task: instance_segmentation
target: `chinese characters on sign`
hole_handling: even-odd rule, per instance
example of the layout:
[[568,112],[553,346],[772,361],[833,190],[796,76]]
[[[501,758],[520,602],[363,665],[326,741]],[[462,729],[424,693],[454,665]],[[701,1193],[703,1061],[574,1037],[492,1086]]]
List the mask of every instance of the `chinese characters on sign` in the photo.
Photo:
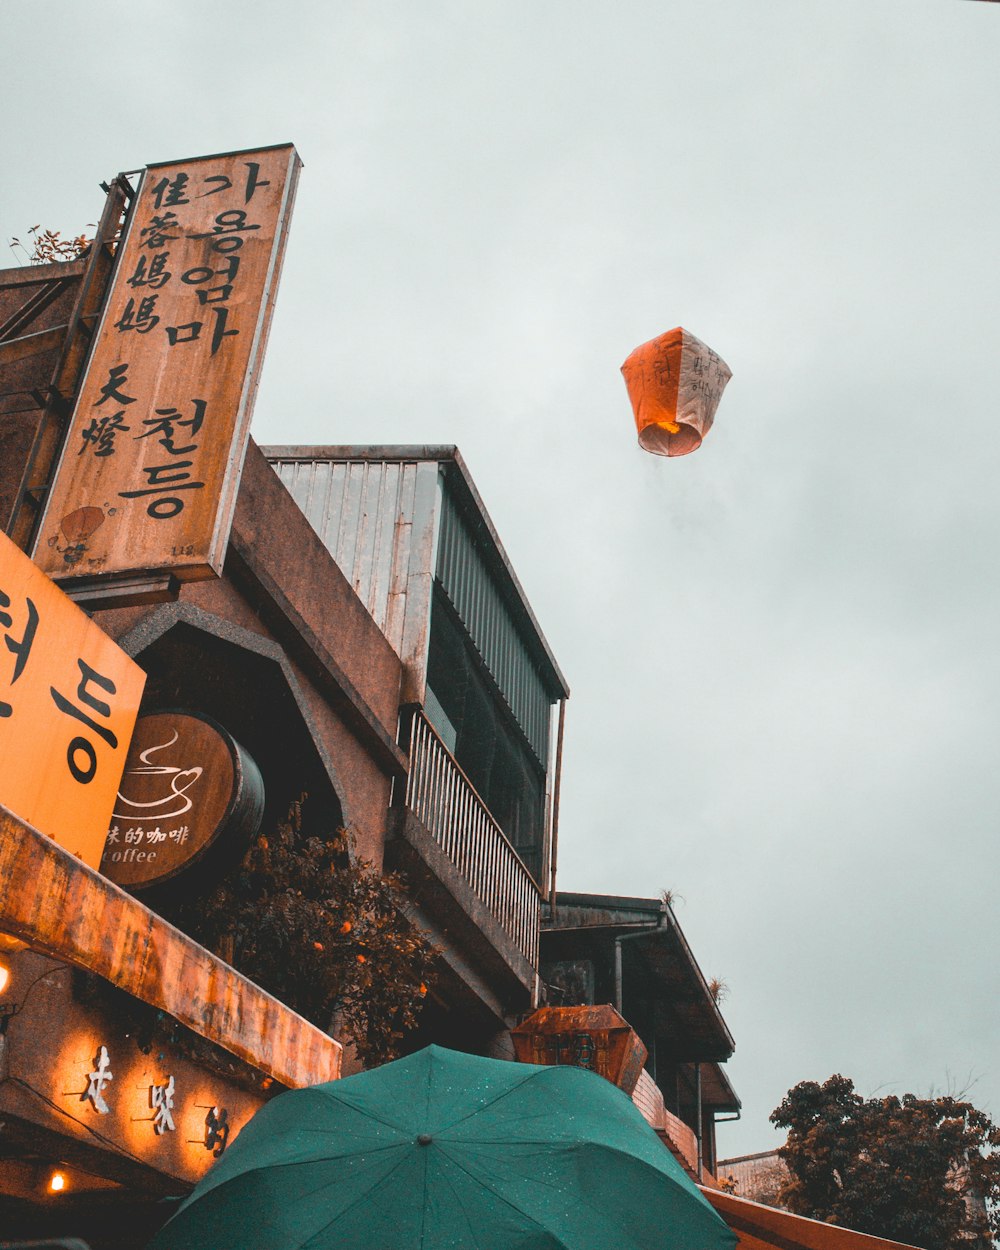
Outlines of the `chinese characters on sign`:
[[140,668],[4,535],[0,533],[0,803],[94,867],[99,864],[145,681]]
[[154,1112],[154,1129],[158,1136],[168,1131],[175,1131],[173,1116],[175,1089],[174,1078],[171,1074],[163,1085],[155,1084],[150,1086],[149,1091],[150,1105]]
[[609,1080],[630,1095],[635,1086],[647,1058],[646,1048],[638,1035],[611,1005],[540,1008],[510,1033],[518,1061],[546,1065],[570,1065],[584,1067]]
[[209,1109],[205,1122],[205,1147],[217,1158],[221,1156],[227,1146],[230,1132],[229,1115],[227,1108],[215,1106]]
[[81,1096],[81,1101],[89,1101],[98,1114],[105,1115],[109,1113],[110,1108],[104,1097],[104,1092],[107,1085],[113,1078],[113,1074],[110,1069],[110,1062],[107,1047],[101,1044],[95,1057],[94,1064],[94,1070],[88,1074],[88,1086]]
[[[154,1132],[157,1136],[176,1131],[174,1116],[177,1089],[174,1076],[170,1073],[162,1083],[154,1083],[148,1086],[149,1107],[153,1113],[151,1119]],[[113,1081],[108,1046],[101,1044],[94,1060],[94,1070],[88,1074],[88,1084],[79,1101],[89,1102],[97,1114],[108,1115],[112,1109],[104,1097],[109,1082]],[[204,1136],[201,1145],[217,1159],[223,1154],[228,1144],[230,1129],[229,1112],[227,1108],[216,1105],[210,1107],[204,1121]]]
[[256,832],[263,807],[263,783],[253,759],[224,729],[202,715],[173,711],[148,714],[137,721],[114,809],[101,866],[102,873],[127,889],[140,889],[168,881],[201,858],[220,838],[247,839]]
[[255,386],[272,309],[300,161],[291,144],[280,147],[149,167],[140,183],[63,453],[41,525],[34,559],[57,580],[167,570],[183,580],[220,574],[247,440]]

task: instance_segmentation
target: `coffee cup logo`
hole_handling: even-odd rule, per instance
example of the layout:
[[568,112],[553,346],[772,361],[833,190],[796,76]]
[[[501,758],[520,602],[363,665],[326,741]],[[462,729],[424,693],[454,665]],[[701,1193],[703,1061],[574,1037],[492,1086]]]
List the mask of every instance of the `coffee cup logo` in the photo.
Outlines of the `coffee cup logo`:
[[[160,820],[172,820],[192,810],[193,800],[189,793],[201,777],[204,770],[200,765],[184,768],[171,764],[153,761],[150,757],[155,753],[166,750],[176,744],[179,738],[179,731],[175,730],[166,740],[140,751],[138,766],[126,768],[112,818],[123,820],[135,819],[139,815]],[[159,788],[153,778],[161,778],[163,791],[158,797],[148,798],[129,797],[129,790],[135,796],[138,792],[129,785],[129,777],[145,777],[140,792],[145,796],[158,792]]]

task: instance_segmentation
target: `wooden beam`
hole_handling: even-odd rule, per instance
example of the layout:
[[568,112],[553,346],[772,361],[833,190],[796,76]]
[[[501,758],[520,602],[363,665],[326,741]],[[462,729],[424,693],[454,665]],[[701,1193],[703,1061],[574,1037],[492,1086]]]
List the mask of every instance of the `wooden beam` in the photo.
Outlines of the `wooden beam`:
[[87,268],[89,252],[86,256],[72,261],[45,263],[33,263],[26,266],[0,270],[0,289],[5,290],[42,285],[51,281],[82,276]]
[[699,1187],[703,1195],[739,1238],[736,1250],[914,1250],[907,1245],[790,1213],[784,1210],[745,1200],[703,1185]]
[[139,999],[168,1013],[182,1024],[290,1088],[337,1079],[340,1073],[341,1045],[136,900],[0,805],[0,930],[20,940],[32,948],[92,972]]
[[68,329],[68,322],[56,326],[19,337],[0,341],[0,366],[5,366],[26,358],[61,347]]

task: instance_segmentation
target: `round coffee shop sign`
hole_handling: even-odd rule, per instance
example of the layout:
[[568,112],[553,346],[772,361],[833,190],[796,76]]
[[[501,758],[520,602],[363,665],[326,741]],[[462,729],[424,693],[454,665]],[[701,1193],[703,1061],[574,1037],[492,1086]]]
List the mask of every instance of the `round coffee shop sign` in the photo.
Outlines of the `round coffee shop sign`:
[[124,888],[141,889],[166,882],[195,862],[225,833],[246,840],[258,831],[263,813],[264,793],[260,772],[251,757],[221,726],[198,714],[170,711],[143,716],[137,721],[101,863],[101,872]]

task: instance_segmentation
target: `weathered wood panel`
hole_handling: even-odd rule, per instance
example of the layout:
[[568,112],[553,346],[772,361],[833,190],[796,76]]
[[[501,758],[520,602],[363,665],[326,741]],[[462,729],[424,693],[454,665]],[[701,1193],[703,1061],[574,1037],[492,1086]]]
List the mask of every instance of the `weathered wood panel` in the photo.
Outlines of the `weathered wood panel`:
[[[33,557],[53,578],[85,579],[168,569],[183,580],[220,574],[224,560],[260,364],[269,326],[300,161],[292,145],[151,166],[143,174],[43,520]],[[83,507],[92,508],[99,519],[83,539],[67,534],[66,519]]]
[[[35,1125],[48,1140],[58,1134],[60,1163],[76,1163],[85,1170],[68,1175],[67,1195],[81,1195],[94,1174],[140,1188],[150,1185],[177,1193],[199,1179],[267,1099],[271,1082],[203,1043],[192,1046],[186,1034],[176,1038],[172,1020],[155,1020],[152,1007],[143,1015],[133,1003],[81,986],[68,966],[36,952],[23,950],[3,955],[12,972],[5,1001],[19,1004],[6,1032],[5,1081],[0,1082],[0,1118],[17,1118],[22,1132]],[[158,1087],[170,1096],[160,1112],[152,1103],[151,1092]]]
[[32,948],[95,973],[143,1001],[164,1010],[186,1026],[281,1082],[296,1087],[338,1078],[342,1046],[103,877],[0,806],[0,930],[25,942]]
[[591,1006],[542,1007],[510,1032],[518,1061],[535,1064],[580,1066],[592,1070],[631,1095],[642,1072],[648,1051],[635,1031],[612,1006],[603,1004]]
[[739,1238],[736,1250],[914,1250],[903,1244],[798,1216],[786,1211],[743,1200],[706,1186],[701,1186],[701,1192]]

